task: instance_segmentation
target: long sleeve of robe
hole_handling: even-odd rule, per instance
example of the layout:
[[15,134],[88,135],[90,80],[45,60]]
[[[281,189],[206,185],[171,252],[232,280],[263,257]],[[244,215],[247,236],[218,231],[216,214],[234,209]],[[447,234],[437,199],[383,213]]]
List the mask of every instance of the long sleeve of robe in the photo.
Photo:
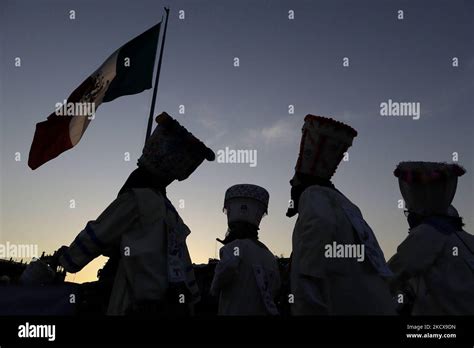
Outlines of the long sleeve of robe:
[[64,255],[60,258],[60,262],[68,272],[77,272],[93,259],[111,247],[120,247],[120,260],[109,304],[108,314],[115,315],[124,314],[131,304],[143,301],[157,301],[165,299],[166,293],[171,282],[185,284],[191,294],[191,298],[186,299],[185,303],[194,303],[199,297],[191,261],[185,242],[186,237],[190,232],[170,203],[162,194],[149,189],[134,189],[129,192],[123,193],[101,214],[97,220],[89,222],[84,230],[78,235]]
[[131,228],[138,220],[138,207],[134,195],[131,191],[121,195],[112,202],[96,220],[90,221],[86,224],[85,228],[80,232],[71,244],[65,254],[61,256],[60,262],[67,272],[74,273],[78,272],[91,261],[103,253],[109,248],[115,244],[119,243],[121,236]]
[[241,260],[240,255],[236,254],[232,248],[228,247],[222,247],[219,252],[220,256],[220,260],[216,267],[215,271],[215,275],[211,287],[211,293],[214,295],[218,295],[220,290],[231,284],[233,280],[237,277]]

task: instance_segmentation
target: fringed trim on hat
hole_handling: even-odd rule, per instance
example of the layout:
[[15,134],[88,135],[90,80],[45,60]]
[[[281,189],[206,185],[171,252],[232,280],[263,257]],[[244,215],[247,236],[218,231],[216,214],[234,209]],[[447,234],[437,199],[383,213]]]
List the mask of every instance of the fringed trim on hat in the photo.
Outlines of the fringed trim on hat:
[[202,155],[206,160],[211,161],[215,161],[215,155],[213,151],[209,148],[200,140],[196,137],[177,121],[166,112],[162,112],[160,115],[156,116],[155,120],[159,125],[169,129],[173,129],[177,134],[190,143],[190,151],[199,153],[197,155]]
[[455,164],[432,162],[400,162],[394,172],[394,175],[398,178],[408,183],[419,182],[426,183],[441,180],[445,180],[452,177],[458,177],[464,175],[466,171],[464,168],[459,165]]
[[346,124],[331,118],[309,114],[307,115],[306,115],[304,120],[305,122],[310,121],[308,122],[316,121],[320,122],[322,124],[327,124],[333,126],[333,127],[342,129],[348,132],[352,137],[357,137],[358,133],[355,129],[350,126]]

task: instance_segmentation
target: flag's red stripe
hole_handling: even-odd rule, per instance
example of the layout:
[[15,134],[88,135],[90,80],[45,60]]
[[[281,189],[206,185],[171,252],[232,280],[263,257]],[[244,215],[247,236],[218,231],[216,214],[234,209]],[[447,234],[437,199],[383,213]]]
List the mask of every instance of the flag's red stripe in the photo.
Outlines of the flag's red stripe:
[[65,151],[73,147],[69,134],[69,124],[72,118],[71,116],[57,116],[53,113],[47,120],[36,124],[36,129],[33,141],[30,150],[28,164],[31,169],[35,169],[50,160],[56,157]]
[[[72,116],[57,116],[54,112],[43,122],[37,123],[34,138],[30,150],[28,164],[31,169],[35,169],[73,147],[70,138],[69,126]],[[75,103],[80,101],[83,96],[90,92],[94,86],[92,77],[88,77],[83,81],[79,87],[74,90],[68,98],[67,102]]]

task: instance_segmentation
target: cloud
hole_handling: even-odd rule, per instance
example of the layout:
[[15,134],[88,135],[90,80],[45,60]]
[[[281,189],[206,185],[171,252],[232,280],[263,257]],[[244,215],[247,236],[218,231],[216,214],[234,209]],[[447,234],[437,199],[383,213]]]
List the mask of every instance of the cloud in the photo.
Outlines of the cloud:
[[255,147],[262,144],[274,146],[281,144],[286,145],[299,141],[301,125],[295,119],[290,118],[286,119],[280,119],[268,126],[258,129],[248,129],[242,130],[242,134],[236,138],[240,140],[240,143]]
[[228,132],[228,130],[224,122],[220,116],[219,118],[219,112],[211,104],[207,103],[202,103],[194,107],[194,117],[199,126],[205,129],[207,132],[213,134],[206,138],[204,142],[209,146],[214,145],[220,141]]
[[266,144],[286,143],[291,142],[298,138],[299,134],[300,126],[296,126],[295,120],[291,118],[281,119],[277,121],[272,125],[268,127],[264,127],[261,131],[260,134]]
[[219,144],[220,141],[227,133],[226,129],[215,133],[214,134],[214,135],[205,139],[205,141],[204,141],[207,146],[213,146],[217,144]]
[[301,120],[293,117],[282,118],[267,126],[251,128],[242,128],[236,129],[230,127],[226,120],[219,116],[219,112],[213,106],[206,103],[203,103],[195,108],[195,119],[198,125],[213,135],[211,135],[204,140],[207,145],[220,146],[239,147],[246,146],[255,147],[263,145],[269,145],[274,146],[280,144],[287,145],[299,141],[301,126]]

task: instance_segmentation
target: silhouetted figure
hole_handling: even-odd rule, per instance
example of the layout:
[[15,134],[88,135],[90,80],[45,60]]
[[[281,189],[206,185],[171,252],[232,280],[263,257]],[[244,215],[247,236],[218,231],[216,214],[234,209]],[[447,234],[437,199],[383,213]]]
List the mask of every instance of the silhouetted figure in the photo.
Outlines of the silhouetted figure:
[[219,315],[277,315],[278,311],[274,300],[278,293],[280,282],[279,268],[275,257],[262,242],[258,241],[258,233],[260,221],[268,209],[269,193],[263,188],[255,185],[245,184],[231,186],[225,193],[224,210],[227,214],[228,224],[228,232],[223,242],[225,246],[220,249],[220,261],[216,267],[215,274],[211,288],[212,293],[219,296]]
[[158,125],[144,147],[142,155],[138,161],[138,167],[129,177],[118,196],[96,220],[88,222],[85,228],[69,246],[61,249],[60,263],[69,272],[74,273],[79,271],[92,260],[101,254],[111,256],[112,270],[116,270],[107,313],[111,315],[136,314],[187,314],[190,305],[199,299],[199,292],[196,285],[191,262],[185,240],[190,231],[166,196],[166,187],[174,180],[184,181],[204,160],[214,160],[214,153],[170,116],[163,112],[156,119]]
[[375,236],[368,224],[364,220],[358,207],[336,189],[330,180],[357,133],[353,128],[335,120],[319,116],[307,115],[303,126],[299,157],[295,169],[295,174],[291,182],[291,194],[292,200],[286,216],[299,215],[293,232],[293,248],[291,264],[291,288],[293,297],[292,312],[295,315],[376,315],[395,314],[394,304],[387,284],[384,278],[391,275]]
[[424,162],[402,162],[397,167],[394,173],[398,179],[401,192],[406,204],[409,235],[399,246],[396,254],[389,260],[389,265],[395,275],[392,281],[392,290],[396,294],[400,304],[408,306],[411,315],[473,315],[474,309],[474,236],[464,231],[462,221],[455,208],[450,205],[455,195],[458,178],[466,172],[463,168],[455,164]]

